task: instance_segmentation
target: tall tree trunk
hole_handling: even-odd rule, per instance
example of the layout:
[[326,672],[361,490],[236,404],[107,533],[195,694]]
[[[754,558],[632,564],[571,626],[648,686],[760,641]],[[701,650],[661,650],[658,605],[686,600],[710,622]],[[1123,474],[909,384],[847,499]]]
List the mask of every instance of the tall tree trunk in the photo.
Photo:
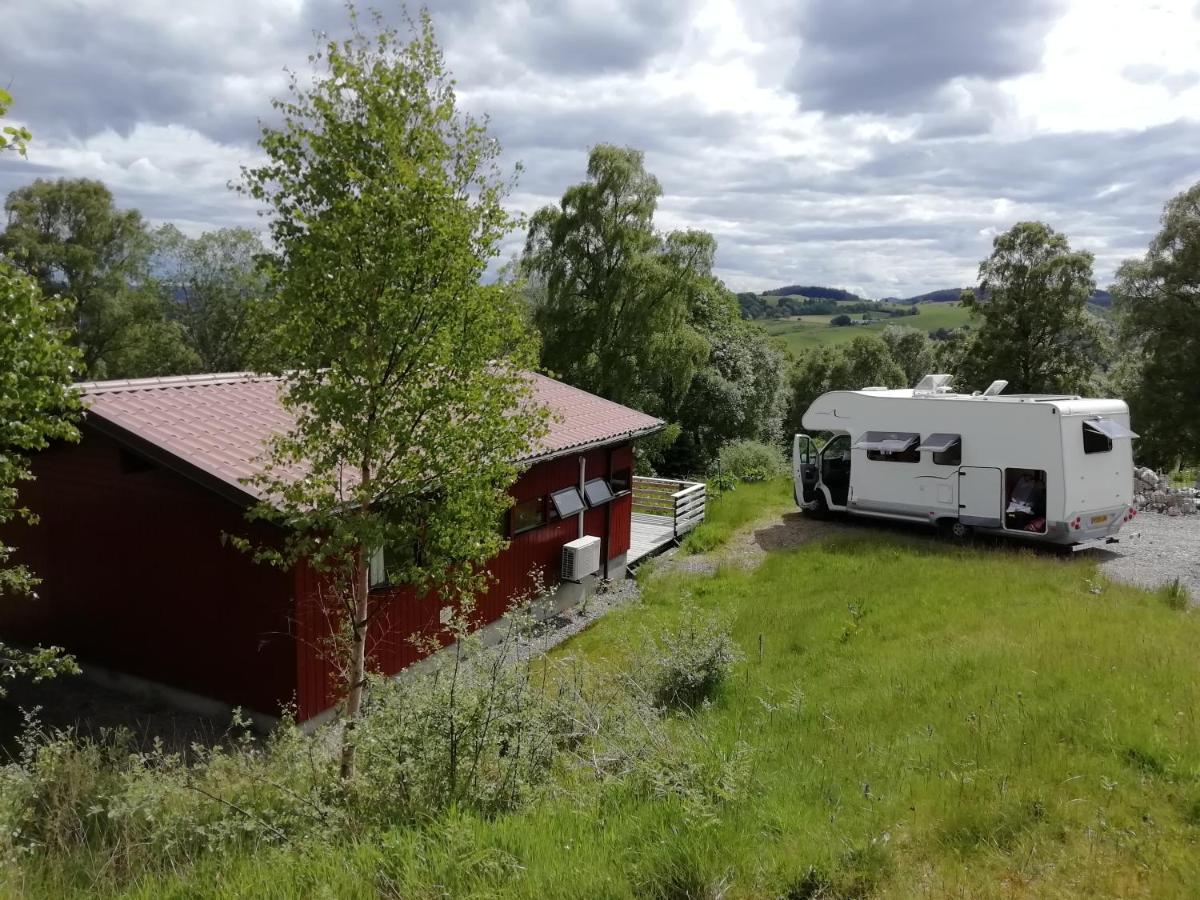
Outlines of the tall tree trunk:
[[366,671],[366,642],[368,615],[369,585],[369,558],[365,549],[359,548],[355,575],[353,620],[351,624],[351,639],[348,675],[349,684],[343,728],[340,773],[343,779],[353,778],[355,769],[355,753],[354,730],[361,713]]
[[[343,779],[353,778],[355,770],[355,727],[361,714],[366,672],[366,645],[369,614],[370,570],[370,548],[360,546],[356,553],[353,592],[353,610],[351,626],[351,642],[349,650],[348,691],[342,737],[340,774]],[[362,466],[363,485],[369,485],[371,468],[368,462]],[[369,511],[369,503],[364,500],[361,508],[364,515]]]

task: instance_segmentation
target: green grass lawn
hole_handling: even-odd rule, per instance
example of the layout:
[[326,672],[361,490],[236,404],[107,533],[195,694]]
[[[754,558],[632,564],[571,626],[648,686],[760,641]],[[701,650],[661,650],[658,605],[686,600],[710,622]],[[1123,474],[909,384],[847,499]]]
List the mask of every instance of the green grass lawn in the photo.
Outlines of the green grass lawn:
[[[521,812],[487,822],[469,814],[353,844],[287,847],[139,886],[140,896],[806,897],[1063,897],[1194,896],[1200,869],[1200,618],[1170,609],[1160,596],[1102,581],[1091,562],[996,548],[965,549],[864,530],[769,556],[756,571],[723,566],[712,576],[685,575],[664,566],[643,581],[644,603],[617,610],[555,652],[603,668],[622,667],[630,636],[675,622],[688,602],[727,617],[745,657],[712,706],[697,713],[697,729],[679,724],[679,737],[700,761],[744,753],[748,777],[705,806],[598,783],[564,767],[545,798]],[[786,479],[740,488],[714,502],[711,523],[725,535],[766,508],[788,508]]]
[[823,345],[844,343],[861,334],[879,334],[889,323],[930,331],[942,328],[956,328],[970,323],[969,311],[956,303],[930,303],[919,305],[920,315],[891,319],[879,319],[867,325],[835,327],[829,325],[830,316],[803,316],[780,320],[766,320],[761,323],[769,334],[782,337],[790,350],[795,353]]

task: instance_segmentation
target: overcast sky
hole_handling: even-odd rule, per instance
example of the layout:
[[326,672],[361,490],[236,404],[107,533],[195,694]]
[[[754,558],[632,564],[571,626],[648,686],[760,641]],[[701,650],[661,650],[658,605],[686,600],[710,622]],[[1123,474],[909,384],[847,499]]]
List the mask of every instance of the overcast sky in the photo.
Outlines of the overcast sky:
[[[971,283],[994,234],[1023,219],[1043,219],[1097,256],[1097,278],[1104,285],[1121,259],[1144,252],[1166,199],[1200,179],[1200,2],[1196,0],[583,0],[439,0],[430,6],[465,108],[488,115],[509,159],[526,167],[512,204],[529,213],[583,177],[588,147],[602,141],[638,146],[664,187],[660,226],[705,228],[717,236],[719,274],[737,291],[793,283],[832,285],[882,298]],[[336,0],[5,0],[0,33],[0,82],[17,98],[10,116],[35,132],[27,162],[8,155],[0,163],[0,192],[44,175],[100,178],[123,205],[137,207],[154,222],[173,221],[189,232],[233,224],[261,227],[253,206],[225,188],[242,164],[255,160],[258,120],[285,88],[284,66],[303,67],[317,30],[343,34],[346,15]],[[377,4],[391,19],[398,6],[384,0]]]

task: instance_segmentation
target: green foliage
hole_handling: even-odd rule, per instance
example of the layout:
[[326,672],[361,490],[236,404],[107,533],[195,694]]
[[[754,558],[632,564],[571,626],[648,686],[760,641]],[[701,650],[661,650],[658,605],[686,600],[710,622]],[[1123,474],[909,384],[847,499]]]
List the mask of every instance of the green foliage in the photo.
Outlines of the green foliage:
[[[498,169],[499,146],[481,123],[461,113],[428,14],[423,14],[406,44],[375,15],[373,34],[365,33],[351,8],[352,38],[327,44],[312,57],[318,73],[309,87],[292,80],[290,99],[275,102],[282,124],[262,131],[265,164],[244,171],[242,190],[267,206],[274,252],[268,260],[276,290],[263,305],[272,370],[288,376],[283,401],[296,418],[293,429],[273,443],[270,474],[259,483],[269,498],[255,514],[286,524],[290,535],[276,563],[306,558],[329,579],[342,629],[336,657],[347,684],[347,715],[356,716],[362,696],[367,622],[396,592],[369,592],[367,559],[375,548],[384,547],[389,581],[424,591],[436,587],[450,596],[470,596],[487,582],[483,566],[504,544],[495,524],[509,502],[506,489],[516,474],[514,464],[544,432],[545,411],[532,407],[526,368],[534,362],[534,348],[525,327],[520,295],[509,284],[481,285],[485,269],[516,222],[502,206],[508,187]],[[354,748],[347,730],[347,769]]]
[[737,440],[729,443],[722,447],[719,456],[720,473],[730,475],[742,481],[760,481],[780,475],[787,469],[779,447],[760,442],[748,440]]
[[721,684],[726,681],[734,664],[743,656],[730,637],[728,624],[710,614],[703,614],[692,604],[684,602],[678,624],[664,631],[656,638],[646,635],[642,647],[631,665],[635,681],[654,705],[667,710],[693,711],[712,700]]
[[[255,315],[268,291],[268,285],[258,266],[258,258],[265,250],[255,232],[239,228],[222,228],[190,239],[172,225],[165,225],[153,234],[153,268],[171,320],[181,327],[188,344],[198,357],[198,369],[204,372],[245,371],[255,350],[256,338],[263,325],[256,321]],[[265,348],[259,347],[258,356],[265,356]]]
[[[26,155],[27,143],[33,138],[28,130],[20,126],[7,125],[0,128],[0,152],[7,150],[13,150],[23,157]],[[5,117],[13,101],[12,95],[0,87],[0,120]]]
[[829,325],[836,327],[844,327],[852,325],[852,320],[849,314],[840,314],[833,317],[829,320]]
[[566,190],[559,205],[541,208],[531,219],[521,268],[543,289],[533,317],[542,335],[542,364],[572,384],[618,402],[644,406],[655,382],[663,381],[663,373],[675,373],[667,387],[682,392],[709,351],[705,341],[688,324],[689,295],[710,279],[715,243],[709,234],[681,231],[664,236],[655,231],[653,217],[662,190],[656,178],[645,170],[641,151],[600,144],[589,153],[587,180]]
[[[78,364],[78,354],[67,344],[60,323],[69,313],[71,304],[57,297],[44,297],[34,281],[0,260],[0,527],[16,520],[36,525],[36,519],[20,502],[19,483],[31,479],[28,456],[55,441],[79,439],[74,423],[79,406],[78,396],[71,390],[73,367]],[[35,681],[61,673],[78,671],[73,662],[56,647],[25,650],[0,643],[0,698],[4,695],[3,682],[18,677],[32,677]],[[0,602],[12,602],[33,593],[39,580],[27,567],[10,563],[14,548],[0,540]]]
[[1072,251],[1066,237],[1041,222],[1022,222],[993,240],[993,253],[979,265],[979,296],[970,291],[964,293],[962,302],[980,322],[979,329],[966,349],[957,376],[959,389],[982,389],[995,379],[1009,380],[1009,392],[1050,392],[1087,393],[1103,356],[1102,329],[1086,307],[1095,286],[1092,273],[1093,255],[1087,251]]
[[1125,357],[1140,362],[1133,370],[1126,391],[1136,429],[1142,437],[1137,446],[1138,457],[1149,464],[1172,467],[1179,459],[1189,464],[1200,460],[1200,422],[1194,412],[1200,408],[1200,182],[1173,198],[1165,207],[1160,228],[1143,260],[1128,260],[1119,269],[1113,291],[1120,316]]
[[589,154],[588,180],[566,190],[559,205],[543,208],[532,219],[521,264],[531,283],[532,317],[542,335],[542,364],[571,384],[659,416],[679,427],[679,442],[661,442],[645,454],[652,469],[683,474],[705,470],[724,441],[735,438],[778,439],[782,410],[783,358],[754,326],[740,320],[736,299],[712,274],[716,243],[710,234],[694,231],[659,233],[652,220],[662,188],[645,168],[641,151],[600,144]]
[[1179,611],[1185,611],[1191,608],[1191,600],[1188,590],[1181,582],[1178,577],[1159,589],[1164,602],[1169,608]]
[[886,327],[881,336],[892,359],[904,372],[905,386],[912,387],[925,375],[936,371],[942,372],[947,370],[934,368],[937,358],[937,348],[925,332],[910,327],[893,325]]
[[115,378],[177,374],[195,371],[200,363],[177,324],[166,321],[164,302],[156,290],[150,275],[151,240],[142,217],[136,210],[116,210],[111,192],[100,182],[84,179],[38,180],[9,194],[5,204],[9,224],[0,237],[0,253],[34,278],[46,296],[60,295],[73,301],[67,321],[73,328],[73,339],[82,352],[83,372],[88,378]]

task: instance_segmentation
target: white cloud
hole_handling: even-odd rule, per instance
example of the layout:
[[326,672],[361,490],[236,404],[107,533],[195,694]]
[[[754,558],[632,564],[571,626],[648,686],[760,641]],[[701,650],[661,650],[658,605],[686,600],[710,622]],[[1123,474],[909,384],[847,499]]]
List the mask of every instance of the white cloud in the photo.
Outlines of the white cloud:
[[[639,146],[664,187],[660,225],[709,229],[719,238],[718,269],[735,290],[798,282],[835,284],[878,297],[969,283],[994,234],[1022,218],[1043,218],[1097,255],[1101,281],[1123,257],[1142,252],[1164,201],[1200,176],[1193,149],[1200,134],[1200,24],[1190,0],[1168,3],[1031,0],[989,6],[940,0],[932,13],[916,0],[870,0],[875,24],[846,16],[865,0],[692,0],[670,5],[627,0],[557,4],[546,0],[444,0],[431,6],[465,108],[490,114],[509,161],[527,166],[513,205],[529,213],[583,177],[588,147],[603,141]],[[0,160],[0,191],[42,174],[101,178],[123,203],[193,231],[228,224],[260,225],[251,205],[225,187],[256,154],[257,120],[286,86],[285,65],[302,69],[314,31],[345,28],[338,0],[221,0],[183,7],[151,0],[27,0],[6,13],[0,40],[0,78],[18,98],[12,113],[36,132],[29,162]]]

